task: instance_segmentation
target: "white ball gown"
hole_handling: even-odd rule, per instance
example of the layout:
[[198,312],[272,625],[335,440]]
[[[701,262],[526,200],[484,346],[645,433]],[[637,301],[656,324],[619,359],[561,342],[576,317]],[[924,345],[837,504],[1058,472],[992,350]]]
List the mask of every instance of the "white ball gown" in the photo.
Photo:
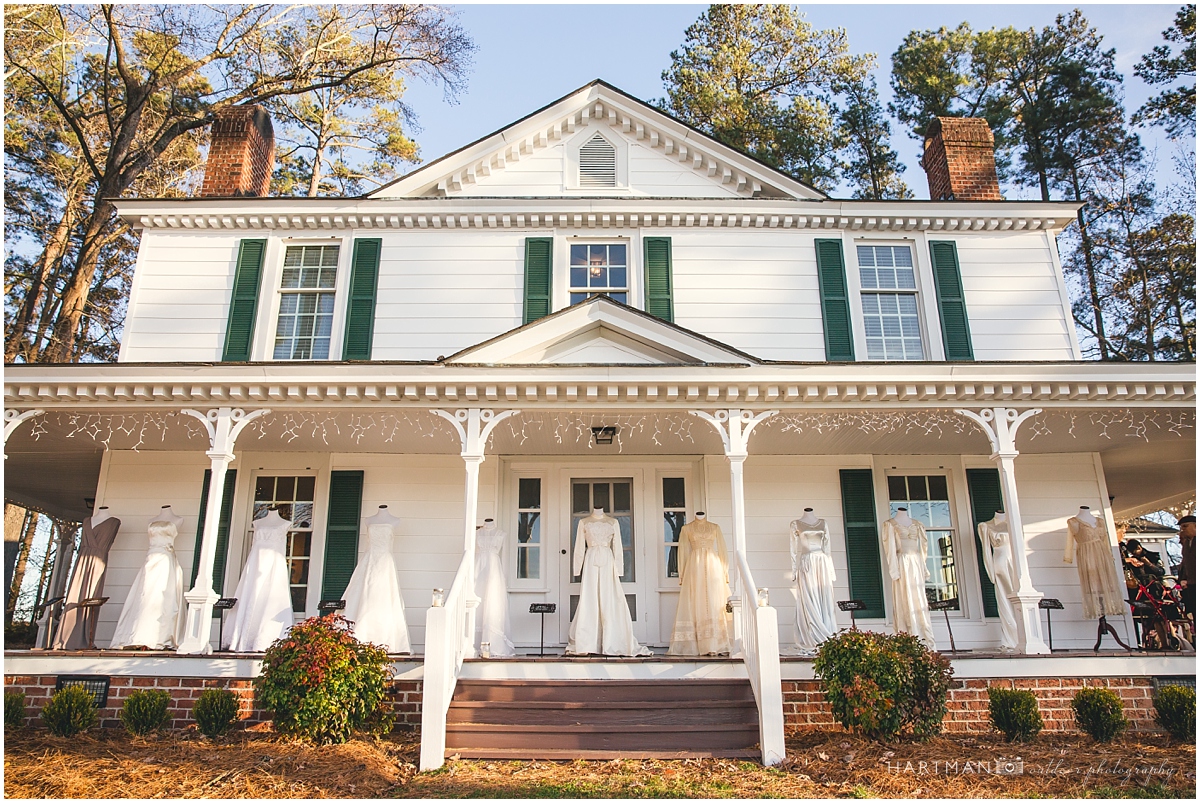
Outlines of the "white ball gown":
[[725,607],[731,592],[727,581],[728,567],[724,537],[718,525],[706,520],[694,520],[681,528],[678,551],[678,564],[681,584],[676,618],[668,654],[673,655],[702,655],[730,653],[731,635]]
[[581,576],[580,595],[576,614],[570,626],[567,653],[580,655],[595,654],[634,656],[651,654],[649,650],[639,645],[633,633],[631,616],[620,581],[623,570],[623,553],[618,521],[606,516],[592,516],[580,520],[575,540],[573,574]]
[[837,630],[834,585],[836,574],[830,551],[828,527],[823,519],[818,519],[812,524],[799,519],[792,522],[792,536],[791,540],[793,568],[796,578],[796,645],[807,650],[815,649],[820,643],[836,634]]
[[271,510],[265,517],[253,521],[254,532],[252,546],[234,595],[237,601],[225,626],[225,648],[237,652],[262,652],[291,628],[293,620],[288,568],[285,553],[290,522]]
[[409,653],[411,649],[404,608],[392,551],[394,530],[391,523],[369,523],[367,529],[368,548],[366,554],[356,567],[343,595],[346,605],[342,615],[354,623],[353,633],[359,640],[380,645],[390,653]]
[[894,623],[896,632],[906,632],[918,637],[929,649],[935,649],[935,641],[926,592],[926,582],[929,576],[927,564],[927,536],[923,525],[914,518],[905,526],[893,518],[883,522],[883,537],[893,589]]
[[148,526],[149,548],[146,558],[131,587],[119,617],[111,644],[112,648],[142,646],[151,649],[171,649],[177,647],[182,638],[185,619],[183,602],[184,586],[183,574],[173,547],[179,530],[173,521],[154,521]]
[[511,631],[508,603],[508,590],[501,556],[506,534],[499,529],[486,527],[476,533],[475,577],[476,593],[480,600],[476,615],[475,648],[480,651],[482,643],[488,643],[490,657],[510,657],[515,655],[515,648],[508,635]]

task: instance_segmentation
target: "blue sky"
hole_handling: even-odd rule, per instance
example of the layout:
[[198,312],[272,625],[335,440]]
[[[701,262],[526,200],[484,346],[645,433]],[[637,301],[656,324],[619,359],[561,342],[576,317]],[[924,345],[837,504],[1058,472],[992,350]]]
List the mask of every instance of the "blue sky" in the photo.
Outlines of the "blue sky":
[[[431,161],[513,121],[599,77],[644,100],[664,95],[660,74],[670,63],[670,52],[682,44],[686,27],[698,18],[706,4],[538,4],[516,5],[482,3],[453,5],[460,23],[479,46],[466,90],[453,105],[443,100],[441,89],[413,83],[405,99],[417,112],[422,130],[416,135],[424,160]],[[817,28],[845,27],[853,52],[875,52],[879,62],[876,74],[885,102],[889,97],[890,57],[909,30],[952,27],[965,20],[978,30],[1008,25],[1040,28],[1053,23],[1055,16],[1078,7],[1117,52],[1117,66],[1125,77],[1126,105],[1131,111],[1156,92],[1131,72],[1141,55],[1162,42],[1161,32],[1171,25],[1179,4],[978,4],[958,3],[921,5],[908,4],[870,5],[804,3],[797,6]],[[920,147],[893,123],[893,144],[907,168],[904,177],[918,197],[927,197],[924,175],[917,165]],[[1143,133],[1143,143],[1157,149],[1160,181],[1168,181],[1174,146],[1154,130]],[[1021,193],[1009,190],[1008,198],[1020,197]]]

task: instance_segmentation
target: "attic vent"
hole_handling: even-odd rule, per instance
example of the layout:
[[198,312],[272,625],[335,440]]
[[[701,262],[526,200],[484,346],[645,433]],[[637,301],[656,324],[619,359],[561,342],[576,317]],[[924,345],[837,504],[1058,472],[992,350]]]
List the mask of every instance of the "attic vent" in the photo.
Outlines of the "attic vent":
[[614,147],[598,133],[585,143],[579,150],[580,187],[616,187],[616,152]]

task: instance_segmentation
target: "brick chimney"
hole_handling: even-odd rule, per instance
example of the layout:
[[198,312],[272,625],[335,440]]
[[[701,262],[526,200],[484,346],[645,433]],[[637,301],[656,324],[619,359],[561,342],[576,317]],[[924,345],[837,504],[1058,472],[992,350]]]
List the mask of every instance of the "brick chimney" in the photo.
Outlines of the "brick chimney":
[[265,196],[268,192],[274,166],[275,141],[270,116],[260,105],[239,105],[225,108],[218,112],[211,128],[211,140],[200,196],[205,197]]
[[927,130],[924,142],[924,155],[920,165],[926,170],[930,200],[1002,200],[995,166],[994,137],[986,121],[979,118],[935,117]]

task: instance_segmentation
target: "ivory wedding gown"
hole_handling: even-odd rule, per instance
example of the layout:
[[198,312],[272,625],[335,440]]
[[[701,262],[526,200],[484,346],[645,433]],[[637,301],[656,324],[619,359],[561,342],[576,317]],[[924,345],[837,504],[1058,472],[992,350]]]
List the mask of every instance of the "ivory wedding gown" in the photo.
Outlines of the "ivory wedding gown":
[[1076,543],[1078,572],[1083,596],[1084,617],[1088,619],[1097,619],[1102,615],[1122,615],[1126,610],[1125,595],[1117,576],[1117,571],[1105,525],[1099,520],[1092,526],[1077,517],[1067,519],[1068,533],[1064,562],[1071,562]]
[[390,653],[409,653],[411,649],[404,608],[392,551],[394,530],[390,523],[376,523],[367,525],[368,550],[363,559],[356,567],[342,598],[347,602],[343,615],[354,623],[353,633],[359,640],[383,646]]
[[237,601],[225,626],[225,648],[237,652],[262,652],[293,625],[293,617],[287,561],[285,555],[287,536],[292,522],[275,515],[253,521],[253,542],[234,595]]
[[796,579],[796,644],[803,649],[814,649],[822,642],[836,634],[836,602],[834,595],[835,568],[830,553],[828,526],[822,518],[812,524],[798,520],[792,521],[791,553],[793,569]]
[[678,551],[678,562],[680,581],[680,592],[676,618],[668,654],[673,655],[703,655],[729,653],[731,648],[730,628],[725,609],[730,593],[728,582],[728,565],[724,537],[718,525],[706,520],[694,520],[681,528]]
[[1008,596],[1016,593],[1016,584],[1011,543],[1011,535],[1008,521],[998,522],[994,520],[979,523],[978,528],[986,572],[994,587],[998,616],[1001,628],[1001,649],[1007,652],[1016,650],[1018,643],[1018,632],[1015,612]]
[[918,637],[931,649],[935,649],[935,643],[925,587],[928,578],[927,557],[927,536],[923,525],[913,518],[907,526],[902,526],[893,518],[883,524],[883,539],[892,583],[895,627],[896,632],[906,632]]
[[182,638],[185,619],[183,601],[184,585],[183,574],[174,550],[174,543],[178,535],[177,525],[171,521],[155,521],[148,524],[149,549],[144,563],[133,582],[117,623],[110,647],[143,646],[152,649],[167,649],[177,647]]
[[570,626],[567,653],[579,655],[596,654],[632,656],[651,654],[649,650],[639,645],[633,633],[632,621],[620,580],[623,570],[623,553],[618,521],[612,518],[591,516],[580,520],[575,540],[573,574],[581,576],[580,595],[576,614]]
[[480,600],[476,614],[475,646],[478,652],[484,642],[489,643],[489,654],[493,657],[509,657],[515,655],[515,649],[508,635],[511,631],[508,604],[508,591],[501,556],[506,534],[497,528],[478,530],[476,537],[475,579],[476,593]]

